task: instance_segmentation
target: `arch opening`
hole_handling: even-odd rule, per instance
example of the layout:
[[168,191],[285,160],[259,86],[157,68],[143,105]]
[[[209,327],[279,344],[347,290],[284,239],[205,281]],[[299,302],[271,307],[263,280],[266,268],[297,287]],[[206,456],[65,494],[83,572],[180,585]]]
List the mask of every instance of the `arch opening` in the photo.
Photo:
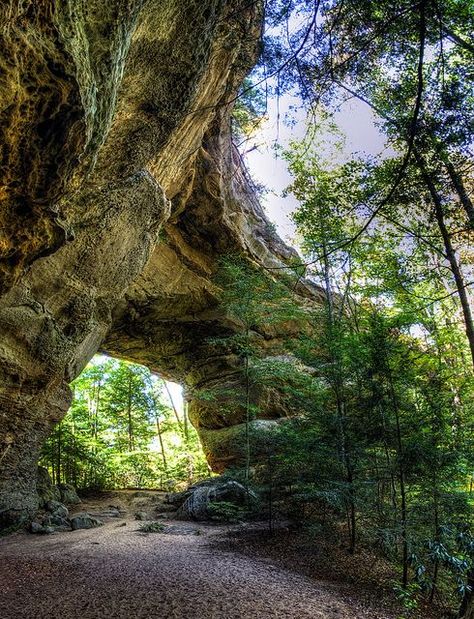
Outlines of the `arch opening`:
[[101,490],[133,489],[178,490],[210,474],[209,469],[197,434],[189,419],[181,385],[168,381],[141,365],[103,355],[95,355],[71,386],[73,396],[71,406],[64,418],[57,422],[42,448],[38,466],[47,470],[54,485],[71,484],[81,492]]

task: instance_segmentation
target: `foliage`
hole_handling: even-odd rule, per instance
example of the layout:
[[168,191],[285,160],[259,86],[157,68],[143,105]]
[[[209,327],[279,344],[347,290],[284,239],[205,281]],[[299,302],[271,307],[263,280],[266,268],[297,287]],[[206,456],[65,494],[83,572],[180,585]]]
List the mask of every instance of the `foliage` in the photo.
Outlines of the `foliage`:
[[237,523],[242,521],[246,511],[241,507],[231,502],[225,501],[217,501],[215,502],[211,502],[208,507],[208,512],[212,521],[230,523]]
[[[416,603],[412,584],[431,599],[443,594],[453,601],[454,590],[466,587],[471,563],[457,543],[458,536],[472,527],[472,498],[466,487],[473,468],[471,431],[473,419],[472,398],[474,383],[461,321],[454,319],[461,309],[453,294],[446,294],[446,264],[431,259],[446,249],[425,209],[409,228],[402,224],[402,208],[416,209],[423,193],[421,176],[410,170],[384,211],[384,222],[364,228],[364,220],[392,184],[398,161],[373,162],[360,159],[341,163],[336,154],[329,163],[323,160],[306,144],[296,145],[286,154],[294,179],[291,189],[300,202],[294,215],[307,260],[307,273],[324,287],[326,294],[325,308],[312,314],[319,328],[317,342],[304,335],[300,352],[306,364],[316,368],[322,391],[323,408],[316,407],[301,424],[304,434],[291,436],[289,457],[292,467],[300,453],[319,452],[312,469],[307,460],[302,497],[324,501],[332,512],[346,517],[350,551],[358,541],[371,544],[402,565],[401,592],[407,592],[407,603]],[[306,477],[307,473],[320,477],[316,483]]]
[[207,475],[207,466],[195,431],[176,417],[162,380],[152,376],[150,372],[142,366],[104,358],[96,358],[73,384],[74,399],[70,410],[67,415],[56,427],[43,449],[42,463],[51,470],[55,483],[69,482],[81,489],[109,489],[129,487],[169,489],[169,483],[189,482]]
[[398,600],[400,601],[404,609],[410,613],[418,608],[418,602],[415,596],[419,593],[420,587],[416,583],[412,583],[404,587],[398,583],[394,583],[393,588]]
[[162,533],[164,532],[166,528],[164,524],[160,522],[156,521],[150,521],[152,522],[147,522],[140,525],[139,527],[139,531],[145,533]]
[[232,127],[235,138],[240,142],[252,136],[259,127],[265,118],[266,106],[266,98],[264,93],[259,89],[252,88],[249,78],[246,78],[242,84],[239,96],[235,102],[232,112]]
[[[247,433],[247,469],[253,463],[251,479],[268,502],[270,527],[275,504],[287,506],[304,523],[322,517],[344,536],[350,553],[360,544],[370,544],[400,568],[399,596],[408,613],[415,612],[420,597],[454,606],[463,598],[459,616],[473,612],[474,567],[470,545],[472,527],[474,323],[471,294],[474,261],[471,248],[474,223],[472,157],[474,102],[472,87],[474,4],[457,0],[409,2],[342,0],[275,0],[266,6],[266,27],[262,59],[252,78],[254,85],[272,96],[298,92],[308,112],[309,135],[303,143],[293,144],[285,156],[294,179],[288,190],[299,200],[294,218],[305,259],[275,278],[273,309],[268,312],[265,291],[242,266],[231,268],[222,300],[244,325],[237,349],[247,365],[246,384],[282,385],[292,417],[269,435],[256,426]],[[298,371],[298,363],[278,368],[260,358],[254,334],[263,332],[262,322],[278,314],[277,305],[299,305],[282,286],[304,274],[324,290],[324,305],[295,312],[292,319],[302,324],[300,339],[289,335],[285,345],[309,372]],[[337,148],[340,136],[334,137],[331,116],[352,97],[369,106],[386,138],[387,150],[379,157],[359,155],[344,158]],[[247,426],[263,412],[253,389],[249,389]]]
[[[415,610],[421,594],[431,599],[440,596],[454,604],[456,592],[465,594],[472,560],[460,546],[458,538],[469,539],[472,522],[472,497],[467,488],[472,472],[473,377],[462,355],[462,332],[452,319],[451,307],[441,300],[438,307],[419,305],[410,293],[407,271],[399,268],[406,258],[396,235],[375,230],[368,246],[335,249],[357,224],[352,199],[362,189],[356,180],[366,173],[360,166],[345,166],[344,171],[353,181],[331,180],[331,174],[314,157],[297,149],[287,155],[294,173],[301,206],[295,215],[309,262],[308,273],[325,288],[326,302],[313,306],[303,305],[284,282],[261,283],[259,277],[239,259],[231,258],[224,264],[228,277],[223,298],[229,310],[247,327],[247,338],[237,337],[236,350],[248,361],[250,386],[278,384],[293,415],[270,431],[251,422],[247,443],[251,472],[248,481],[258,491],[268,509],[270,530],[276,512],[285,511],[304,524],[321,518],[346,537],[347,550],[354,553],[358,544],[371,546],[400,567],[401,581],[397,590],[407,611]],[[262,316],[268,319],[266,304],[272,305],[271,320],[290,315],[300,326],[298,338],[289,335],[284,344],[294,354],[292,363],[264,358],[251,342]],[[248,407],[254,420],[263,413],[252,389]],[[318,183],[307,182],[310,177],[315,181],[322,177],[323,190],[318,194]],[[422,272],[422,259],[416,266]]]

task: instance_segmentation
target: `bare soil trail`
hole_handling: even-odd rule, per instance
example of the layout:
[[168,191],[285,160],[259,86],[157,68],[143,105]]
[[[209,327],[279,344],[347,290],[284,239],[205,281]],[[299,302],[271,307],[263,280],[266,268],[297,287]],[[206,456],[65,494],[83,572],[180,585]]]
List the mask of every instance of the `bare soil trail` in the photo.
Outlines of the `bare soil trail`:
[[[270,560],[257,556],[251,557],[227,551],[214,542],[226,533],[226,527],[214,527],[168,521],[166,532],[145,534],[138,531],[140,523],[133,520],[133,514],[120,518],[109,518],[101,528],[41,536],[19,533],[0,540],[0,619],[49,619],[53,617],[64,619],[150,619],[154,618],[205,619],[315,618],[334,619],[392,619],[391,615],[341,599],[336,585],[316,582],[304,576],[274,565]],[[82,510],[91,508],[83,503]]]

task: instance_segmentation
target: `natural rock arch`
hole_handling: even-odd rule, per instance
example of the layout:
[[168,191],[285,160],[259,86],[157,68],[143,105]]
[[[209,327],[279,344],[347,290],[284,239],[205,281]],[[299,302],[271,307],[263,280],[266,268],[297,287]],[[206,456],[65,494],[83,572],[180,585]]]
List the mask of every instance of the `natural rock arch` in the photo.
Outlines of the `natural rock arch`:
[[[261,19],[261,4],[245,1],[204,0],[200,2],[119,0],[66,0],[61,3],[12,2],[0,10],[3,40],[0,63],[5,75],[0,84],[2,157],[0,198],[2,205],[0,328],[0,528],[31,516],[37,508],[35,469],[39,450],[51,427],[67,412],[71,397],[68,385],[98,350],[141,363],[185,385],[191,414],[212,465],[220,470],[233,459],[232,442],[242,420],[237,407],[234,418],[223,420],[216,412],[216,406],[204,406],[192,397],[197,387],[205,385],[216,390],[227,381],[239,382],[239,358],[209,350],[208,335],[232,333],[238,328],[220,307],[212,279],[219,255],[237,251],[263,267],[279,266],[294,254],[271,230],[230,138],[229,113],[238,85],[256,58]],[[276,407],[262,407],[262,416],[276,419],[280,414]],[[304,282],[299,291],[303,296],[319,294]],[[268,335],[265,348],[271,355],[273,333]]]

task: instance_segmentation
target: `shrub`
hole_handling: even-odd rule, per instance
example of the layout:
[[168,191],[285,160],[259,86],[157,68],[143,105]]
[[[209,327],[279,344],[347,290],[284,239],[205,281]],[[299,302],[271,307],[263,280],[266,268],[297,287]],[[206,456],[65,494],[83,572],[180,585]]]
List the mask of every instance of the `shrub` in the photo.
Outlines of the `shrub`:
[[208,511],[210,519],[217,522],[236,523],[240,522],[243,518],[244,514],[244,509],[228,501],[220,501],[218,502],[210,503],[208,507]]

